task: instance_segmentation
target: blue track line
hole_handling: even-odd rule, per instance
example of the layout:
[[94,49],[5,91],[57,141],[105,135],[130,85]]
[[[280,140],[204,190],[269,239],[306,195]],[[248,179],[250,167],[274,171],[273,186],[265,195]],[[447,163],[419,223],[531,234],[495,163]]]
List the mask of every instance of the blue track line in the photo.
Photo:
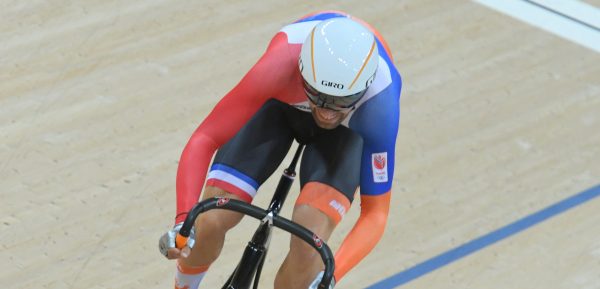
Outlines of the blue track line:
[[365,289],[389,289],[398,287],[420,277],[471,254],[499,241],[516,234],[524,230],[548,219],[586,202],[591,200],[596,197],[600,196],[600,184],[594,187],[570,197],[523,218],[494,231],[448,251],[423,262],[376,283]]

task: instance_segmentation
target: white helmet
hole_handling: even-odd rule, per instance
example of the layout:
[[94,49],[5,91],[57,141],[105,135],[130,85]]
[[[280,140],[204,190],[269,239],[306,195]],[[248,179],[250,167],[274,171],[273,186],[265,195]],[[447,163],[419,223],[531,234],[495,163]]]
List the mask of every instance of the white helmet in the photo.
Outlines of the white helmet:
[[299,62],[300,71],[304,80],[304,85],[307,96],[315,105],[336,110],[353,107],[362,97],[373,80],[377,69],[379,55],[374,35],[366,28],[360,24],[346,17],[341,17],[325,20],[317,24],[306,39],[302,47]]

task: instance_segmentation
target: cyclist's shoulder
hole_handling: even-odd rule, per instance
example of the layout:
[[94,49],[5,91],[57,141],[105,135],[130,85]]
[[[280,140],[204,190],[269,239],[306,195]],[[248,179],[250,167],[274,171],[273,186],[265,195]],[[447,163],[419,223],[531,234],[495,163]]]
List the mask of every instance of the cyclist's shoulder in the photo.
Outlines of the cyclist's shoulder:
[[401,80],[394,68],[389,66],[384,59],[380,59],[379,66],[374,80],[364,97],[357,105],[349,120],[349,126],[354,127],[363,126],[375,123],[385,123],[389,124],[397,121],[399,113],[399,104],[401,85]]
[[358,107],[355,110],[347,119],[344,124],[357,133],[364,139],[366,144],[370,147],[384,147],[389,145],[395,143],[399,126],[400,114],[398,95],[392,92],[393,90],[391,86],[388,87],[376,95],[368,99]]

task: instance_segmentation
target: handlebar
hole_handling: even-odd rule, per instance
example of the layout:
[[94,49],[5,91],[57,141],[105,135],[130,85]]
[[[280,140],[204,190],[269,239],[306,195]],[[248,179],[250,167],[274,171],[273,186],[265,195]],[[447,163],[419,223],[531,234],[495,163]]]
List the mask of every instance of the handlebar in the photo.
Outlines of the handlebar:
[[[196,204],[189,213],[184,222],[176,237],[176,247],[180,249],[184,247],[190,234],[192,228],[196,219],[199,214],[212,209],[224,209],[234,211],[248,215],[256,219],[261,220],[267,216],[268,211],[248,203],[233,199],[218,197],[205,200]],[[334,272],[334,257],[328,245],[315,234],[302,226],[277,215],[273,217],[273,225],[298,237],[315,249],[320,255],[325,267],[323,277],[318,287],[321,289],[329,288]]]

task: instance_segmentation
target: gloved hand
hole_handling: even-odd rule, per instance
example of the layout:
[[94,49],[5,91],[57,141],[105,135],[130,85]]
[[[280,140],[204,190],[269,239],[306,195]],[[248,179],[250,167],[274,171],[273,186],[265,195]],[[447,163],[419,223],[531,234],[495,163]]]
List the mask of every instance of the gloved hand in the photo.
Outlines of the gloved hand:
[[170,230],[160,237],[159,242],[159,249],[162,254],[169,259],[175,259],[183,257],[184,258],[188,257],[194,245],[195,241],[195,230],[193,226],[185,247],[181,249],[175,248],[175,242],[176,236],[181,228],[183,224],[183,222],[177,224]]
[[[324,272],[325,271],[320,271],[314,280],[310,285],[308,289],[318,289],[318,285],[319,285],[322,279]],[[333,289],[335,284],[335,280],[336,279],[332,278],[329,288],[329,289]]]

